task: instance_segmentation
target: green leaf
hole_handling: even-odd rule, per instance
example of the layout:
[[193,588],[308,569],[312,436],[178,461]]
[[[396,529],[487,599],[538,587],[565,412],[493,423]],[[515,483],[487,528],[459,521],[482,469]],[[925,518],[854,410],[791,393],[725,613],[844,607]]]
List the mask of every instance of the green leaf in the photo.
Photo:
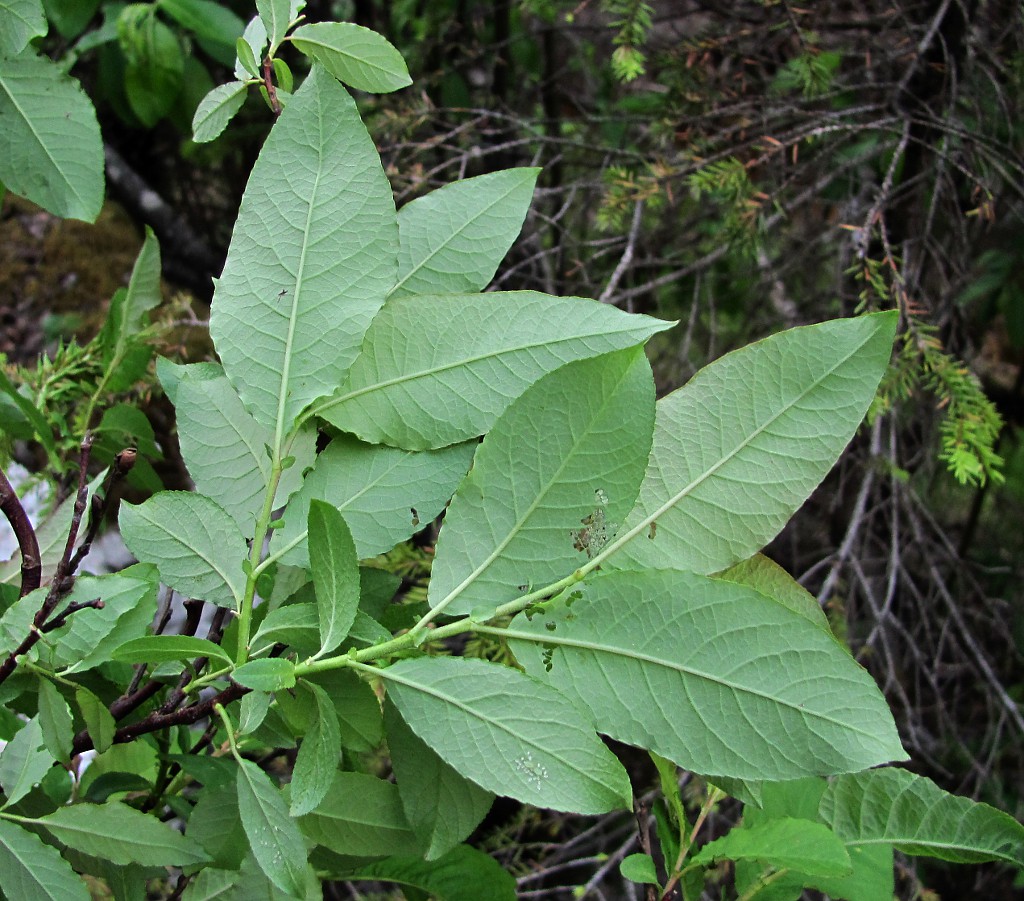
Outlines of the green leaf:
[[0,56],[14,56],[24,50],[33,38],[47,34],[47,20],[40,0],[0,0]]
[[74,734],[73,720],[69,705],[55,685],[47,679],[41,679],[39,685],[38,714],[44,746],[55,761],[65,761],[70,758]]
[[[239,810],[236,786],[233,781],[216,787],[205,786],[189,818],[186,833],[187,837],[200,844],[212,860],[212,866],[237,869],[249,852],[248,842],[246,838]],[[243,701],[255,695],[251,694],[244,696]]]
[[823,611],[816,599],[779,565],[761,553],[714,575],[715,578],[747,586],[774,600],[818,626],[831,635],[831,628]]
[[497,292],[475,295],[403,297],[390,300],[374,320],[344,385],[331,397],[314,405],[313,411],[340,428],[373,443],[384,443],[415,450],[441,447],[485,434],[504,409],[532,383],[568,362],[640,344],[673,324],[622,312],[608,305],[578,298],[559,298],[533,292]]
[[234,47],[237,39],[242,35],[245,24],[239,16],[221,4],[212,0],[159,0],[160,9],[199,38]]
[[306,867],[306,849],[296,821],[292,819],[282,795],[269,778],[257,765],[247,760],[239,760],[237,786],[238,805],[244,829],[256,860],[262,870],[276,886],[296,897],[305,897]]
[[46,775],[54,762],[54,758],[45,746],[38,716],[32,718],[26,725],[22,727],[0,752],[0,784],[5,796],[4,807],[14,804],[30,792]]
[[145,126],[150,128],[171,111],[183,84],[185,59],[181,44],[175,32],[154,15],[155,7],[148,4],[134,3],[123,8],[117,20],[118,39],[126,61],[124,73],[124,89],[131,110]]
[[294,603],[271,611],[261,623],[250,643],[251,655],[257,655],[271,648],[275,643],[282,643],[291,647],[304,656],[310,656],[320,647],[319,632],[319,614],[316,607],[309,603]]
[[366,444],[345,435],[332,440],[286,508],[284,527],[275,536],[271,545],[272,553],[280,547],[290,547],[281,562],[309,567],[307,517],[311,498],[323,499],[342,513],[351,532],[358,558],[363,559],[385,552],[412,535],[442,511],[470,465],[477,443],[471,442],[434,451],[414,452]]
[[211,142],[219,136],[242,106],[246,98],[248,87],[246,83],[241,81],[233,81],[215,87],[207,94],[196,108],[192,123],[193,139],[196,143]]
[[157,565],[163,582],[187,597],[201,598],[217,605],[238,609],[244,588],[242,562],[249,555],[244,536],[226,511],[207,496],[188,492],[164,491],[139,505],[122,504],[119,519],[122,536],[128,547],[138,559],[151,560]]
[[100,0],[44,0],[43,4],[47,17],[63,38],[72,39],[78,37],[85,29],[96,12],[99,5]]
[[[296,897],[292,894],[283,892],[269,880],[256,863],[254,856],[250,853],[242,862],[241,866],[223,869],[215,868],[205,868],[189,884],[182,896],[182,901],[266,901],[281,901]],[[308,893],[302,897],[309,899],[317,897]],[[315,887],[322,892],[318,884],[314,878]]]
[[237,668],[232,674],[232,678],[240,684],[249,688],[260,691],[276,691],[294,687],[295,683],[294,665],[291,661],[280,658],[265,658],[250,661]]
[[562,606],[549,616],[518,617],[508,631],[514,653],[529,673],[553,684],[591,711],[598,730],[620,741],[649,749],[692,771],[751,779],[785,780],[809,774],[851,772],[905,757],[888,707],[871,677],[824,630],[753,590],[740,585],[673,570],[610,573],[588,580],[570,596],[571,606]]
[[396,785],[369,775],[352,772],[336,772],[325,798],[316,810],[302,817],[299,822],[304,834],[317,843],[339,854],[357,856],[387,856],[407,851],[416,845],[416,837],[410,830],[404,815]]
[[10,191],[22,195],[55,215],[92,222],[99,215],[104,193],[104,167],[101,137],[93,106],[77,82],[69,78],[50,60],[27,53],[13,58],[0,58],[0,115],[5,125],[0,131],[0,179]]
[[382,716],[380,703],[372,687],[349,669],[327,671],[313,675],[307,680],[320,686],[332,700],[338,717],[342,744],[347,748],[364,753],[376,750],[383,736]]
[[[47,451],[52,462],[58,459],[58,453],[50,425],[35,404],[22,394],[11,381],[3,367],[0,367],[0,392],[10,398],[12,402],[32,427],[32,432]],[[8,427],[6,423],[1,423],[6,431]]]
[[297,49],[320,64],[337,79],[357,89],[374,93],[387,93],[407,86],[413,83],[400,52],[381,35],[374,31],[351,23],[323,22],[299,26],[291,36],[291,41]]
[[275,448],[309,402],[336,390],[357,352],[364,333],[394,282],[396,270],[397,220],[392,193],[375,148],[349,95],[335,80],[314,68],[276,123],[252,171],[212,307],[210,330],[227,375],[256,420],[275,430]]
[[701,370],[688,384],[659,401],[652,456],[636,507],[623,524],[622,536],[609,550],[608,566],[633,569],[672,567],[709,575],[750,557],[772,539],[829,471],[861,421],[888,364],[897,314],[882,313],[792,329],[728,354]]
[[540,168],[515,168],[466,179],[452,183],[406,204],[399,212],[398,280],[388,297],[440,293],[469,293],[483,290],[491,281],[499,264],[519,234],[530,205]]
[[83,882],[54,847],[44,844],[38,836],[11,823],[0,819],[0,889],[7,898],[22,901],[89,901],[90,895]]
[[240,700],[237,729],[238,735],[245,735],[253,732],[261,726],[268,714],[273,697],[270,693],[251,691]]
[[852,866],[844,844],[834,832],[824,825],[796,818],[783,818],[747,828],[735,828],[721,838],[707,844],[688,862],[693,866],[704,866],[721,859],[735,860],[752,859],[765,861],[779,869],[794,869],[813,876],[838,876],[852,872]]
[[[254,78],[259,78],[259,67],[254,53],[253,44],[244,36],[236,40],[237,63],[235,69],[236,78],[243,81],[247,74]],[[265,30],[263,30],[263,44],[266,40]],[[245,34],[249,34],[249,28],[247,28]],[[253,22],[259,22],[255,18]]]
[[133,639],[114,649],[110,655],[110,659],[131,663],[158,663],[172,661],[186,661],[200,657],[206,657],[213,661],[233,662],[231,657],[218,645],[211,641],[190,636],[168,635],[155,635]]
[[[151,424],[143,411],[127,404],[117,404],[106,409],[100,423],[94,430],[94,434],[105,436],[117,447],[115,453],[128,446],[134,446],[142,454],[153,459],[159,459],[161,455],[155,440],[155,435]],[[94,442],[93,453],[97,452]],[[140,463],[136,460],[136,467]]]
[[293,17],[292,9],[294,0],[257,0],[256,6],[270,43],[268,54],[272,57],[287,32],[288,26]]
[[516,881],[489,855],[466,845],[460,845],[438,860],[426,861],[410,856],[393,857],[364,865],[347,878],[393,882],[420,888],[438,901],[516,901]]
[[190,866],[207,862],[210,858],[197,843],[165,825],[153,817],[141,813],[131,806],[118,802],[109,802],[103,805],[79,804],[61,808],[47,816],[34,820],[62,843],[85,854],[108,860],[117,865],[138,864],[149,866]]
[[106,706],[95,694],[83,687],[79,687],[75,693],[76,701],[85,723],[87,732],[92,740],[95,750],[101,754],[109,749],[112,745],[116,730],[116,722]]
[[[251,537],[272,475],[272,465],[267,449],[273,440],[272,430],[256,422],[248,412],[221,368],[202,364],[178,366],[163,361],[159,368],[161,380],[176,406],[179,440],[183,458],[199,492],[218,500],[247,537]],[[308,427],[299,431],[290,449],[297,462],[283,473],[275,497],[275,506],[281,506],[300,485],[303,472],[315,462],[316,431]]]
[[332,700],[323,689],[312,683],[307,683],[307,687],[312,691],[316,704],[316,713],[310,729],[301,742],[292,775],[290,812],[292,816],[301,816],[317,808],[328,792],[338,768],[341,745],[341,737],[338,719]]
[[379,672],[387,681],[388,694],[408,726],[449,765],[487,790],[542,807],[593,815],[631,806],[631,791],[627,775],[619,762],[603,744],[584,715],[560,692],[513,669],[476,659],[450,658],[426,658],[401,661]]
[[411,827],[418,837],[424,858],[429,861],[439,859],[471,834],[490,809],[494,795],[466,779],[434,753],[409,727],[396,712],[392,703],[385,704],[385,719],[388,747],[405,815]]
[[908,855],[933,857],[958,863],[975,863],[992,860],[1008,862],[1019,867],[1024,866],[1024,826],[1007,814],[988,805],[945,792],[929,779],[894,767],[844,776],[835,780],[826,789],[820,805],[820,816],[844,840],[862,845],[887,844]]
[[524,585],[547,585],[571,573],[597,553],[632,507],[647,465],[654,420],[655,394],[652,373],[642,348],[631,349],[568,364],[536,382],[504,412],[478,449],[472,469],[455,494],[440,532],[429,588],[430,605],[444,605],[446,614],[467,614],[479,607],[491,608],[525,593]]
[[621,861],[619,868],[623,877],[634,883],[659,885],[654,860],[649,854],[637,853],[628,856]]
[[342,514],[334,506],[314,498],[310,504],[308,519],[308,541],[310,560],[319,616],[320,654],[328,653],[338,647],[348,634],[358,609],[360,584],[357,552],[350,532]]

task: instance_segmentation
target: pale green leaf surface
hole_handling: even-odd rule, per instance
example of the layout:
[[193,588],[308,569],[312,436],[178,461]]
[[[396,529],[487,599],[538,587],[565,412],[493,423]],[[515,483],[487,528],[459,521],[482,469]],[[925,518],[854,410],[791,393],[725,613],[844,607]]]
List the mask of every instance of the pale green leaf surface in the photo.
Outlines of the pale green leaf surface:
[[218,645],[211,641],[190,636],[172,635],[151,635],[130,640],[114,649],[109,656],[113,660],[131,663],[157,663],[184,660],[201,657],[206,657],[214,661],[232,662],[232,658]]
[[772,539],[825,476],[860,424],[889,360],[897,314],[883,313],[792,329],[730,353],[701,370],[686,385],[659,401],[653,451],[637,504],[622,527],[623,547],[611,546],[607,566],[626,569],[674,568],[712,574],[750,557]]
[[933,857],[959,863],[972,863],[997,860],[1024,867],[1024,826],[1007,814],[986,804],[947,793],[930,780],[901,769],[886,768],[839,777],[826,788],[820,807],[820,817],[844,840],[862,845],[887,844],[908,855]]
[[152,561],[157,565],[163,582],[187,597],[201,598],[217,605],[238,609],[244,586],[242,563],[248,552],[243,534],[228,513],[210,498],[190,492],[164,491],[139,505],[122,504],[119,519],[122,535],[128,547],[137,558]]
[[350,96],[335,80],[315,67],[277,121],[252,171],[242,202],[223,273],[217,284],[211,315],[210,331],[228,377],[257,421],[274,429],[277,444],[309,402],[335,391],[359,348],[364,333],[396,277],[397,218],[392,193],[375,148]]
[[297,824],[289,814],[287,805],[281,793],[266,774],[253,761],[239,760],[236,785],[239,809],[244,829],[258,865],[274,884],[284,891],[296,897],[305,897],[306,870],[306,848]]
[[248,87],[243,81],[233,81],[215,87],[205,96],[196,109],[192,122],[193,140],[197,143],[211,142],[220,135],[244,103]]
[[264,658],[250,661],[235,669],[231,677],[240,684],[252,689],[260,691],[275,691],[292,688],[295,684],[294,662],[281,658]]
[[0,0],[0,56],[13,56],[21,52],[33,38],[47,34],[47,20],[40,0]]
[[338,768],[341,746],[341,737],[339,724],[333,701],[322,688],[310,682],[306,687],[314,694],[316,710],[311,727],[302,740],[297,755],[290,785],[290,812],[292,816],[301,816],[317,808],[329,791]]
[[439,860],[427,861],[411,856],[393,857],[365,865],[352,874],[352,878],[380,880],[418,887],[439,901],[516,901],[516,881],[493,858],[481,851],[466,845],[459,845]]
[[384,713],[389,752],[405,814],[411,827],[418,837],[425,861],[437,860],[470,835],[490,809],[494,795],[465,778],[442,760],[414,733],[388,701]]
[[269,53],[272,55],[284,37],[291,19],[292,0],[256,0],[256,6],[270,43]]
[[0,820],[0,887],[6,898],[21,901],[89,901],[90,895],[84,883],[54,847],[44,844],[38,836],[7,821]]
[[204,863],[210,859],[197,843],[165,825],[152,816],[148,816],[128,805],[117,802],[109,802],[103,805],[79,804],[61,808],[51,814],[35,820],[59,841],[80,852],[108,860],[117,865],[138,864],[150,866],[186,866]]
[[714,575],[715,578],[745,585],[776,601],[831,634],[831,628],[823,611],[815,598],[794,579],[785,569],[763,554],[756,554],[750,558]]
[[294,603],[271,611],[262,621],[250,643],[250,651],[253,656],[266,651],[278,642],[283,643],[291,647],[304,656],[312,655],[319,647],[319,614],[316,606],[310,603]]
[[689,770],[748,779],[785,780],[810,774],[851,772],[894,759],[905,759],[888,706],[872,679],[824,630],[750,588],[688,573],[663,571],[609,573],[583,583],[582,596],[549,616],[517,617],[510,628],[511,635],[529,636],[528,641],[513,639],[512,648],[529,673],[554,685],[589,709],[598,730],[621,741],[654,751]]
[[27,53],[13,58],[0,58],[0,113],[4,126],[0,131],[0,181],[11,191],[27,198],[55,215],[93,222],[99,213],[104,196],[104,164],[101,137],[93,106],[77,82],[68,77],[50,60]]
[[432,451],[416,452],[366,444],[342,435],[334,439],[318,457],[312,471],[292,498],[285,512],[285,526],[275,534],[271,548],[272,554],[289,545],[293,546],[282,558],[282,562],[300,566],[308,566],[307,520],[310,500],[316,498],[331,504],[342,513],[353,537],[358,557],[364,559],[386,551],[412,535],[442,511],[469,467],[477,444],[470,442]]
[[360,591],[360,578],[356,548],[350,531],[341,513],[332,505],[314,498],[310,504],[308,519],[308,546],[319,619],[320,653],[328,653],[337,648],[349,633],[358,608]]
[[540,377],[566,363],[637,345],[674,324],[620,311],[609,305],[579,298],[561,298],[527,291],[461,295],[392,298],[375,318],[344,385],[333,396],[316,404],[313,410],[333,424],[368,441],[412,449],[438,448],[484,434],[515,398]]
[[15,803],[29,793],[45,776],[54,762],[53,755],[45,748],[39,717],[35,716],[20,729],[0,752],[0,784],[5,796],[4,807]]
[[715,860],[726,859],[731,860],[752,859],[768,861],[777,868],[797,869],[806,874],[816,876],[837,876],[849,873],[852,869],[849,856],[842,841],[826,825],[796,818],[783,818],[766,822],[757,826],[733,829],[724,836],[704,846],[689,862],[694,865],[706,865]]
[[406,204],[399,212],[398,280],[388,297],[441,293],[464,294],[483,290],[492,279],[498,266],[519,234],[530,205],[539,171],[536,167],[504,170],[454,182]]
[[238,55],[234,68],[234,75],[237,80],[242,81],[254,77],[255,73],[248,71],[246,63],[251,62],[254,69],[258,70],[257,60],[261,60],[267,47],[267,30],[261,18],[257,13],[247,24],[240,39],[236,42],[236,46],[241,47],[243,42],[248,48],[245,62]]
[[302,817],[299,821],[303,832],[314,841],[339,854],[355,856],[387,856],[409,852],[416,844],[416,838],[410,829],[404,815],[397,787],[393,784],[366,774],[351,772],[337,772],[334,776],[325,798],[316,810]]
[[380,672],[386,679],[388,695],[411,730],[450,766],[485,789],[541,807],[587,814],[602,813],[631,806],[631,790],[626,772],[594,732],[585,715],[557,690],[516,670],[476,659],[433,658],[402,661]]
[[573,572],[598,552],[633,506],[647,464],[654,421],[655,394],[652,373],[642,348],[633,348],[569,364],[535,382],[501,416],[478,448],[472,469],[455,493],[439,536],[429,589],[430,605],[445,604],[446,614],[467,614],[478,607],[494,607],[524,593],[529,587],[547,585]]
[[376,93],[387,93],[412,84],[405,62],[398,50],[379,33],[352,23],[342,22],[322,22],[300,26],[292,33],[291,40],[297,49],[322,65],[335,78],[359,90]]
[[52,757],[58,761],[65,761],[70,758],[74,734],[73,721],[69,705],[55,685],[49,679],[41,679],[39,685],[38,714],[44,745]]
[[238,715],[237,734],[241,736],[253,732],[262,725],[269,711],[273,697],[270,693],[251,691],[240,700]]

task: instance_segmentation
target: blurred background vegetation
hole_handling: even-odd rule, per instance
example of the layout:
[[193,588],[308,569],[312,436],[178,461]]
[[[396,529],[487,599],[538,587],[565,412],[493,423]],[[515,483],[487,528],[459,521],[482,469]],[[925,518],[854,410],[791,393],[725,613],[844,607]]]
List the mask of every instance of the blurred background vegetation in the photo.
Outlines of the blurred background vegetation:
[[[400,204],[457,178],[525,164],[544,167],[533,210],[494,287],[574,294],[680,321],[680,327],[653,340],[651,353],[660,392],[668,392],[722,353],[781,329],[882,307],[902,311],[900,339],[872,417],[828,480],[768,551],[817,596],[853,652],[884,688],[915,766],[944,786],[1024,817],[1024,143],[1024,6],[1010,0],[787,3],[783,0],[313,0],[303,10],[309,21],[349,19],[385,34],[405,55],[415,85],[392,96],[358,97]],[[205,320],[244,184],[273,118],[255,93],[222,137],[202,146],[189,140],[194,107],[211,87],[231,78],[235,40],[254,9],[248,2],[45,0],[51,27],[41,49],[70,68],[97,106],[106,149],[108,204],[96,226],[56,219],[9,195],[0,220],[0,351],[34,386],[70,454],[86,424],[74,418],[89,390],[89,355],[68,344],[98,330],[106,298],[126,281],[145,224],[160,236],[167,301],[153,334],[162,352],[193,361],[209,357]],[[519,877],[520,898],[623,898],[616,861],[636,849],[637,821],[621,818],[596,821],[501,807],[476,837]],[[1006,869],[902,862],[898,878],[900,898],[1024,897]],[[182,481],[170,415],[151,378],[108,400],[143,402],[153,428],[125,426],[152,459],[137,488]],[[413,587],[429,560],[430,534],[391,561]],[[638,755],[635,785],[657,784]],[[727,805],[716,813],[720,829],[738,812]],[[353,887],[334,886],[336,897],[363,897]],[[22,463],[40,463],[20,447]]]

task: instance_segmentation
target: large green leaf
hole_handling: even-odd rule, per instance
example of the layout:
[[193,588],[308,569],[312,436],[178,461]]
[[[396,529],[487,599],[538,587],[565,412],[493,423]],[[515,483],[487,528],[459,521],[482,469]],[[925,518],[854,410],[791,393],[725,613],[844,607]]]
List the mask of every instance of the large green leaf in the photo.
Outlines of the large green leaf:
[[341,736],[339,724],[333,701],[321,687],[311,683],[306,686],[313,693],[316,709],[310,729],[303,738],[297,755],[290,785],[290,811],[292,816],[301,816],[317,808],[329,791],[338,768],[341,746]]
[[59,809],[53,813],[34,821],[43,827],[63,844],[83,853],[108,860],[117,865],[138,864],[150,866],[186,866],[205,863],[210,859],[197,843],[165,825],[154,817],[145,815],[129,805],[117,802],[102,804],[77,804]]
[[816,599],[779,565],[762,554],[757,554],[747,560],[741,562],[720,573],[715,574],[715,578],[738,583],[754,589],[814,623],[830,634],[831,630],[828,620]]
[[311,498],[323,499],[342,513],[352,535],[359,558],[363,559],[387,551],[416,532],[441,512],[468,469],[477,444],[470,442],[434,451],[416,452],[366,444],[342,435],[332,440],[286,508],[284,527],[277,533],[271,546],[272,553],[291,545],[281,561],[298,566],[308,566],[307,519]]
[[0,0],[0,56],[13,56],[21,52],[33,38],[47,34],[47,20],[40,0]]
[[647,464],[653,430],[655,401],[653,376],[642,348],[631,349],[571,363],[537,381],[504,412],[477,450],[473,468],[455,494],[440,533],[429,589],[431,605],[444,604],[448,614],[466,614],[478,607],[492,608],[525,592],[524,586],[549,584],[573,572],[600,550],[632,507]]
[[653,451],[637,504],[624,523],[621,539],[609,547],[608,566],[634,569],[669,567],[711,574],[750,557],[772,539],[828,472],[862,420],[888,362],[897,315],[894,311],[792,329],[729,354],[701,370],[688,384],[659,401]]
[[320,653],[328,653],[338,647],[348,634],[357,613],[360,591],[360,579],[356,549],[349,529],[341,513],[331,505],[314,498],[310,504],[308,519],[308,542],[312,575],[319,617]]
[[366,441],[414,449],[439,447],[485,434],[504,409],[532,383],[568,362],[640,344],[673,324],[643,316],[629,315],[610,306],[578,298],[560,298],[527,291],[483,294],[403,297],[390,300],[374,320],[344,385],[331,397],[316,404],[313,410],[341,429],[355,433]]
[[50,60],[27,53],[11,58],[0,58],[0,118],[5,123],[0,132],[0,180],[9,190],[26,197],[57,216],[94,222],[102,206],[104,190],[104,166],[101,136],[93,107],[78,83],[68,77]]
[[374,31],[352,23],[322,22],[300,26],[290,36],[291,41],[300,51],[319,63],[337,79],[359,90],[377,93],[387,93],[412,84],[405,62],[396,48],[381,35]]
[[334,392],[357,352],[364,333],[395,279],[398,232],[393,196],[376,151],[351,97],[335,80],[315,67],[283,112],[262,149],[246,188],[222,276],[216,287],[211,316],[211,333],[228,377],[257,421],[274,429],[276,448],[303,408],[317,398]]
[[9,822],[0,819],[0,888],[6,898],[22,901],[89,901],[90,895],[82,881],[54,847],[44,844],[38,836]]
[[539,168],[516,168],[457,181],[410,202],[399,211],[398,281],[388,296],[446,293],[468,293],[483,290],[493,277],[496,269],[518,235],[530,205]]
[[227,512],[207,496],[188,492],[164,491],[137,506],[122,504],[119,520],[122,535],[128,547],[137,558],[153,561],[157,565],[163,582],[187,597],[201,598],[214,604],[238,609],[244,587],[242,564],[248,552],[243,535]]
[[14,804],[30,792],[45,776],[54,762],[54,758],[45,746],[38,715],[32,719],[16,733],[0,752],[0,785],[5,796],[4,807]]
[[797,869],[806,874],[818,876],[838,876],[850,873],[853,867],[843,842],[825,825],[798,818],[783,818],[768,821],[748,828],[734,828],[724,836],[704,846],[688,863],[695,865],[707,865],[719,859],[739,860],[752,859],[769,862],[777,869]]
[[885,700],[868,674],[821,628],[750,588],[671,569],[639,573],[610,573],[587,581],[570,596],[571,603],[548,616],[518,617],[511,626],[514,652],[530,674],[556,685],[591,711],[598,730],[619,740],[652,750],[689,770],[748,779],[786,780],[810,774],[851,772],[905,756]]
[[974,863],[992,860],[1004,861],[1020,867],[1024,866],[1024,826],[1007,814],[988,805],[945,792],[929,779],[895,767],[838,777],[826,789],[820,805],[820,817],[844,840],[862,845],[887,844],[908,855],[933,857],[959,863]]
[[326,796],[315,811],[304,816],[299,821],[303,832],[316,842],[339,854],[355,856],[387,856],[407,852],[416,845],[416,837],[410,830],[402,809],[397,787],[393,784],[366,774],[351,772],[337,772],[334,777]]
[[[246,537],[251,537],[271,478],[271,462],[267,449],[273,439],[273,431],[252,418],[221,369],[206,365],[176,366],[162,361],[159,370],[166,391],[172,392],[177,415],[178,435],[183,458],[199,492],[217,500],[236,522]],[[289,452],[296,462],[283,473],[275,498],[278,507],[300,486],[302,473],[315,461],[316,432],[312,428],[299,430]],[[168,388],[171,378],[176,380],[173,389]]]
[[185,54],[177,33],[155,15],[155,7],[145,4],[129,4],[122,9],[117,18],[117,37],[125,59],[124,80],[125,95],[132,111],[146,127],[152,127],[164,116],[170,112],[181,91],[185,74]]
[[281,793],[266,774],[253,761],[239,760],[236,785],[239,809],[244,829],[257,863],[270,880],[282,890],[296,897],[305,897],[306,870],[306,849],[296,821],[291,818],[287,805]]
[[598,738],[585,715],[557,690],[516,670],[476,659],[450,658],[406,659],[380,672],[386,679],[388,695],[411,730],[449,765],[485,789],[538,806],[580,813],[596,814],[631,806],[631,789],[624,768]]
[[494,796],[467,779],[443,761],[414,733],[388,702],[384,712],[389,752],[404,810],[410,825],[419,838],[424,858],[429,861],[441,857],[470,835],[490,809]]

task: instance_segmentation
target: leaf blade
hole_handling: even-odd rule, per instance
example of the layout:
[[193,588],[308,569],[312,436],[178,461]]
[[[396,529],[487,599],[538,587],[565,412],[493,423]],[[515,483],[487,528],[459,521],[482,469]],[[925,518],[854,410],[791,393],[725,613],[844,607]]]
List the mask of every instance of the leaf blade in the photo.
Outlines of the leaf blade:
[[360,582],[357,553],[352,536],[342,515],[335,507],[314,498],[310,504],[308,520],[308,534],[310,561],[317,603],[321,646],[318,656],[335,650],[347,636],[355,618],[359,602]]
[[373,30],[349,22],[322,22],[299,26],[289,38],[300,51],[319,63],[337,79],[357,89],[373,93],[388,93],[410,85],[412,81],[404,60],[398,50],[385,38]]
[[35,901],[87,901],[90,897],[84,883],[61,856],[57,849],[43,843],[38,836],[11,823],[0,819],[0,886],[6,897]]
[[292,774],[290,812],[293,817],[302,816],[318,807],[328,793],[337,770],[341,746],[341,735],[338,717],[331,699],[324,690],[314,683],[305,683],[305,687],[312,691],[316,705],[316,712],[311,728],[301,742]]

